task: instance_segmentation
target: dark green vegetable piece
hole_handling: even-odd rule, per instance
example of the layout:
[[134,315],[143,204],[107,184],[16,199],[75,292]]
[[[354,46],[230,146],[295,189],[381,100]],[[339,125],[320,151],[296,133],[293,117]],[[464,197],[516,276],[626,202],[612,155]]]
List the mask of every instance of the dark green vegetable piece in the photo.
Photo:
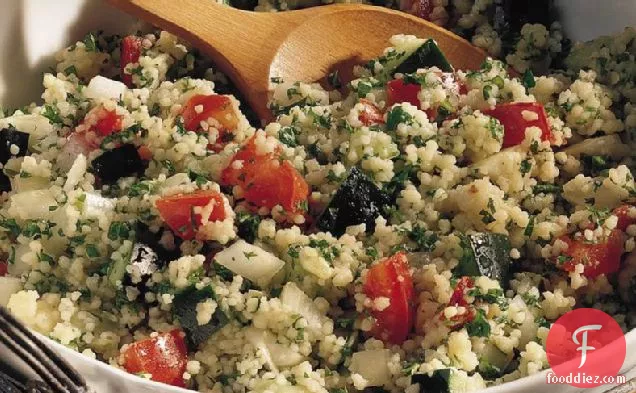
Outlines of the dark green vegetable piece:
[[367,232],[372,232],[375,227],[375,220],[382,212],[384,207],[391,204],[390,196],[381,190],[358,168],[354,167],[350,171],[347,177],[341,185],[323,213],[319,218],[316,225],[321,230],[330,232],[336,236],[342,235],[345,231],[346,227],[365,223]]
[[0,170],[0,193],[4,192],[8,192],[11,191],[11,185],[9,177],[7,176]]
[[[8,127],[0,130],[0,163],[5,164],[12,157],[19,157],[27,155],[28,151],[28,146],[29,134],[19,131],[12,127]],[[12,145],[14,145],[20,150],[14,155],[11,150]]]
[[608,176],[607,170],[611,168],[613,165],[611,162],[611,157],[603,155],[581,155],[580,159],[583,165],[583,171],[585,175],[596,177],[599,176]]
[[141,282],[145,282],[160,268],[165,265],[165,261],[161,260],[157,252],[149,245],[141,243],[136,243],[133,248],[130,260],[130,265],[134,266],[138,270]]
[[228,323],[228,318],[225,313],[218,308],[213,315],[211,321],[204,325],[199,325],[197,321],[197,314],[196,307],[198,303],[210,298],[215,298],[215,294],[212,286],[207,286],[201,289],[196,289],[196,286],[192,286],[175,295],[173,302],[173,316],[178,320],[185,332],[190,349],[194,349],[207,340],[211,335]]
[[237,223],[237,233],[239,237],[250,243],[253,243],[257,236],[258,231],[258,227],[262,219],[257,215],[252,215],[248,213],[239,213],[237,216],[238,225]]
[[181,239],[177,237],[174,237],[174,247],[170,249],[165,248],[161,243],[161,239],[166,228],[162,228],[156,233],[151,231],[148,225],[139,221],[135,225],[135,236],[136,242],[144,244],[151,248],[157,255],[159,260],[163,262],[163,263],[177,259],[181,256],[180,249]]
[[453,380],[454,376],[451,369],[440,369],[433,372],[432,376],[428,376],[428,374],[416,374],[411,377],[412,383],[419,383],[419,393],[453,393]]
[[510,264],[510,255],[511,247],[509,239],[506,235],[493,233],[479,233],[471,235],[460,235],[460,240],[463,254],[453,272],[456,277],[467,276],[486,276],[500,282],[503,289],[507,283]]
[[141,174],[145,170],[146,164],[140,157],[136,147],[131,144],[126,144],[112,150],[107,151],[92,161],[92,168],[95,174],[105,183],[113,183],[123,177],[137,175]]
[[394,73],[402,73],[404,74],[416,72],[418,68],[424,68],[436,66],[437,67],[444,72],[454,72],[453,68],[433,39],[428,39],[425,43],[420,46],[414,53],[407,58],[395,69]]

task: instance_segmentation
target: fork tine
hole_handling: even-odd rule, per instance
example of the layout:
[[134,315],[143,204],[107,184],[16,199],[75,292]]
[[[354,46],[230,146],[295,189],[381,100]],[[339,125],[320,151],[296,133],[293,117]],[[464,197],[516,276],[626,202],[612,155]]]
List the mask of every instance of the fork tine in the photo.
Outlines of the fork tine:
[[19,381],[14,378],[9,374],[12,370],[7,370],[3,364],[0,364],[0,392],[7,393],[19,393],[24,391],[25,387],[23,383]]
[[39,376],[50,386],[57,391],[64,392],[64,386],[54,377],[50,371],[37,360],[20,344],[15,342],[7,333],[7,329],[3,326],[3,329],[0,329],[0,341],[5,344],[6,347],[23,361]]
[[87,391],[85,382],[81,376],[65,361],[56,353],[43,343],[30,331],[19,322],[2,307],[0,307],[0,323],[7,325],[14,339],[21,345],[43,366],[70,392],[83,392]]
[[47,346],[22,324],[13,317],[7,310],[0,306],[0,315],[10,322],[19,331],[30,340],[32,344],[44,353],[48,358],[52,360],[59,369],[76,385],[84,387],[87,386],[82,376],[54,351]]

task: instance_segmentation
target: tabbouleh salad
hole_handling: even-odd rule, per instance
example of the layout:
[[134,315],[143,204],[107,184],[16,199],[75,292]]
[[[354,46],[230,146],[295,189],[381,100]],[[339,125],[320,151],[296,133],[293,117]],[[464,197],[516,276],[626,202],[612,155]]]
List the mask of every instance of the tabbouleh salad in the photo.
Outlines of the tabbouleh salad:
[[[558,59],[564,39],[541,25],[525,25],[508,59],[520,76],[512,76],[503,62],[489,58],[479,70],[455,70],[432,40],[396,35],[380,58],[356,68],[357,78],[339,90],[337,74],[330,77],[334,88],[273,78],[271,106],[278,119],[261,129],[249,121],[223,76],[186,43],[165,31],[119,37],[91,34],[58,54],[56,71],[44,74],[42,102],[5,114],[0,120],[0,270],[0,302],[33,329],[73,349],[143,377],[204,392],[312,393],[379,392],[437,393],[475,390],[537,373],[548,366],[544,346],[551,323],[574,307],[593,307],[611,314],[626,332],[633,327],[636,296],[636,194],[631,143],[636,129],[636,31],[631,27],[613,37],[574,46],[568,57]],[[563,67],[536,77],[531,70],[545,54]],[[478,22],[489,2],[477,1],[461,16]],[[500,55],[497,38],[485,46]],[[476,35],[488,33],[487,27],[477,27]],[[453,1],[456,10],[470,1]],[[429,2],[446,7],[446,0]]]

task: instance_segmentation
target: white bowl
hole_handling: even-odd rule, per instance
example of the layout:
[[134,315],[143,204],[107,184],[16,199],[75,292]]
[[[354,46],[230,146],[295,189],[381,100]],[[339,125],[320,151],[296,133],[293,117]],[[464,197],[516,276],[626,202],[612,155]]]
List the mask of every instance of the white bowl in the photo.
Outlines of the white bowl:
[[[42,73],[54,64],[53,56],[55,52],[81,38],[89,31],[102,30],[111,33],[124,33],[134,31],[137,22],[98,0],[2,0],[3,10],[0,14],[0,53],[4,53],[0,68],[0,107],[14,108],[39,100],[42,92]],[[564,28],[570,37],[581,40],[588,40],[602,34],[613,34],[636,21],[636,8],[633,0],[555,0],[561,12]],[[119,392],[186,392],[186,390],[144,380],[84,356],[48,339],[43,338],[75,367],[98,393]],[[483,393],[565,393],[582,391],[568,385],[546,385],[545,371],[538,374],[484,390]],[[621,373],[626,375],[628,379],[636,377],[636,329],[627,334],[627,355]],[[595,389],[585,389],[588,393],[603,392],[611,387],[606,385]]]

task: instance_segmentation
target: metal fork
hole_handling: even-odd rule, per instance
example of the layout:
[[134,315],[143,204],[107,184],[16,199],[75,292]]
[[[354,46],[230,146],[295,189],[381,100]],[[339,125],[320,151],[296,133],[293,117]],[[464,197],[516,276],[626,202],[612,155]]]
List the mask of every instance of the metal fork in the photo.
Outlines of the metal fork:
[[[11,315],[4,307],[0,306],[0,341],[18,358],[30,367],[33,371],[53,393],[85,393],[89,391],[84,380],[68,363],[43,343],[31,332]],[[4,374],[0,384],[8,386],[12,384],[23,391],[38,391],[36,386],[27,386]]]

